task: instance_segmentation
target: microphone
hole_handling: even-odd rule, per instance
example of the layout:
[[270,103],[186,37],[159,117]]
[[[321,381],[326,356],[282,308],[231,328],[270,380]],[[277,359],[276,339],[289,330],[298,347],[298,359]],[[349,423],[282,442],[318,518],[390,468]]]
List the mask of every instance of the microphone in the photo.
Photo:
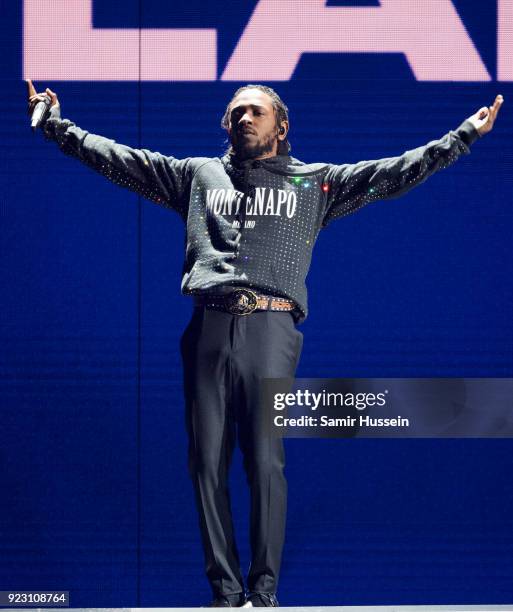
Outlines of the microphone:
[[51,102],[51,98],[47,94],[43,94],[44,100],[38,102],[35,107],[31,117],[31,126],[34,133],[41,124],[48,114]]

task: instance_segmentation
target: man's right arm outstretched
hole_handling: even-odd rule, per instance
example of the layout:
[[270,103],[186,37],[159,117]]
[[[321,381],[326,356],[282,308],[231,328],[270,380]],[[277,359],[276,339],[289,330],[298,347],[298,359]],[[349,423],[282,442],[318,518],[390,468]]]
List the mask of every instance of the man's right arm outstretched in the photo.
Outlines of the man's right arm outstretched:
[[[185,219],[187,212],[188,199],[186,195],[187,188],[190,184],[191,170],[189,162],[190,158],[178,159],[145,149],[135,149],[99,135],[92,134],[82,129],[69,120],[61,118],[59,101],[55,93],[47,88],[46,93],[51,99],[50,113],[43,126],[43,131],[46,139],[55,141],[63,152],[77,158],[113,182],[140,194],[144,197],[163,206],[174,209]],[[29,99],[29,113],[31,113],[35,104],[42,99],[43,94],[34,94]]]

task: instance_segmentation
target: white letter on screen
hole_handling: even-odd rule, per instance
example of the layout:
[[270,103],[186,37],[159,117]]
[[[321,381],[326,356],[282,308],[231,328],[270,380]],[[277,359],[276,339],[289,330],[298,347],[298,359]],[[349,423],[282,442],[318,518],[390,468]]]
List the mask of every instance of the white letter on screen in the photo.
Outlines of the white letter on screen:
[[326,0],[260,0],[255,9],[241,38],[225,68],[220,80],[262,80],[277,81],[290,80],[303,53],[403,53],[418,81],[490,81],[491,77],[451,1],[447,0],[380,0],[380,7],[326,7]]
[[92,0],[24,0],[23,78],[42,80],[56,80],[169,81],[214,81],[217,77],[217,31],[213,29],[107,29],[93,28],[92,13]]

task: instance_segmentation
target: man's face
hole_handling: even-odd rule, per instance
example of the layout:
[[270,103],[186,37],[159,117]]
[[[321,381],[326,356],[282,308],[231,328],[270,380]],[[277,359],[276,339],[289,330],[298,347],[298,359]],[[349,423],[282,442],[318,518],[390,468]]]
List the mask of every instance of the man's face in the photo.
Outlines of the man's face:
[[236,155],[242,159],[270,157],[277,154],[278,146],[278,129],[271,99],[267,94],[257,89],[247,89],[242,92],[231,102],[229,120],[229,134],[231,143]]

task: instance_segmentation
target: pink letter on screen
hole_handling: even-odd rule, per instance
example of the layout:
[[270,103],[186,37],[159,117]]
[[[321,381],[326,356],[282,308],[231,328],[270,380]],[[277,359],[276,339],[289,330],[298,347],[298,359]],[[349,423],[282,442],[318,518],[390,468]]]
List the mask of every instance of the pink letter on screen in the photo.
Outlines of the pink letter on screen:
[[491,77],[450,0],[380,0],[380,7],[326,7],[326,0],[260,0],[222,75],[221,80],[290,80],[303,53],[404,53],[416,79],[426,81],[490,81]]
[[497,79],[501,81],[513,81],[513,0],[499,0],[498,11],[498,38],[497,61]]
[[92,0],[24,0],[24,41],[23,72],[24,78],[43,80],[80,80],[145,81],[212,81],[217,79],[217,30],[210,29],[94,29],[92,23]]

